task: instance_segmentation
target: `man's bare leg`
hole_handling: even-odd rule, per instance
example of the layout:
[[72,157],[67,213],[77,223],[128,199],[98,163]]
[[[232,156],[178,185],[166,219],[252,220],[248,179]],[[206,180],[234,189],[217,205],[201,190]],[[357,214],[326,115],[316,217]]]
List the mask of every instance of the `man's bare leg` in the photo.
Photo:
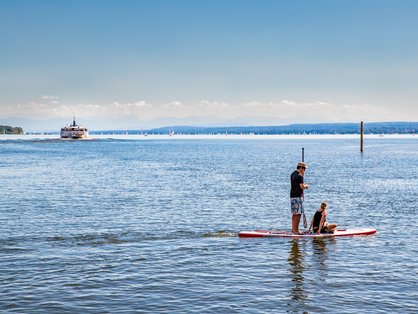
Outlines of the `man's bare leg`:
[[299,226],[301,217],[301,214],[292,214],[292,233],[296,234],[300,234]]

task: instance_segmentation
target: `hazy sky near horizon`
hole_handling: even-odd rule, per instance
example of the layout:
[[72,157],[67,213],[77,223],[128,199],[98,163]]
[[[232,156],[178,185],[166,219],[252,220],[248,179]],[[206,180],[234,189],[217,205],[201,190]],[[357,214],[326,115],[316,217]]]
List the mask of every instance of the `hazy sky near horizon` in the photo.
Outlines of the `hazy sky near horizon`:
[[43,124],[59,119],[70,122],[74,114],[82,121],[88,121],[90,128],[104,127],[112,120],[116,127],[151,127],[174,124],[281,124],[307,122],[398,121],[418,121],[418,1],[408,0],[293,0],[105,0],[0,0],[0,121],[15,118],[38,120]]

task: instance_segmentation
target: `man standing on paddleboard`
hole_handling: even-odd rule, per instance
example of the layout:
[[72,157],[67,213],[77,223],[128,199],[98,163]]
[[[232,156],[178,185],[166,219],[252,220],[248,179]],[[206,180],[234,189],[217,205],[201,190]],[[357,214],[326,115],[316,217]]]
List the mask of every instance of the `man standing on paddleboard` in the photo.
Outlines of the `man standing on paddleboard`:
[[292,233],[296,234],[300,234],[299,226],[302,213],[303,213],[303,190],[308,188],[308,184],[304,184],[304,174],[307,167],[304,162],[298,162],[296,169],[290,176],[291,184],[290,199],[291,203],[292,223]]

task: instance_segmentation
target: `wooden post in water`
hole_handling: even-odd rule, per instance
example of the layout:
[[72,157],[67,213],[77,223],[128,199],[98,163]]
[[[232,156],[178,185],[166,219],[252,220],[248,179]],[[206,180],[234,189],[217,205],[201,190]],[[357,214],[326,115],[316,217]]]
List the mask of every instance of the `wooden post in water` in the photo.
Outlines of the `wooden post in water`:
[[361,121],[360,128],[360,152],[363,153],[363,148],[364,144],[363,146],[364,138],[364,123],[365,122]]
[[304,162],[304,148],[302,148],[302,162]]

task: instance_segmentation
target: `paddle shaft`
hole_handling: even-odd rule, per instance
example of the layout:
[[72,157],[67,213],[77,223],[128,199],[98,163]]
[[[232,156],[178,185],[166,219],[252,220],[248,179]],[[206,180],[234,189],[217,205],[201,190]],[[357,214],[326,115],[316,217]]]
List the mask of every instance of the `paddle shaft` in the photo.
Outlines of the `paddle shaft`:
[[[305,214],[304,209],[302,210],[303,222],[304,228],[307,228],[307,222]],[[302,162],[304,162],[304,149],[302,146]],[[305,202],[304,195],[304,191],[302,194],[303,202]]]

